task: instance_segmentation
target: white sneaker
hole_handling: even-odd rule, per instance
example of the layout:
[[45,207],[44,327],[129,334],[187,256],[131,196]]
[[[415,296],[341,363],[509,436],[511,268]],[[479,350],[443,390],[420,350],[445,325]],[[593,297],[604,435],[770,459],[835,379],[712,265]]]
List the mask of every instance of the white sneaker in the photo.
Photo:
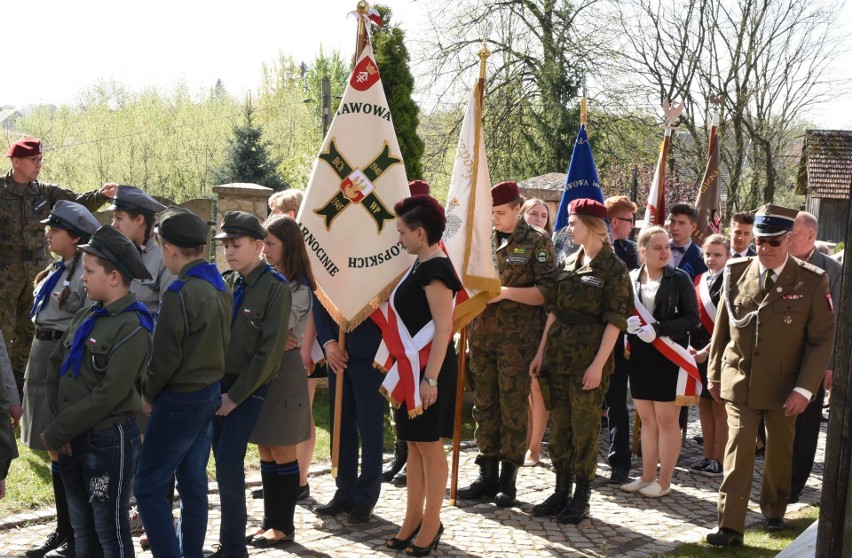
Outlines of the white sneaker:
[[636,493],[648,486],[655,483],[655,480],[649,481],[643,481],[641,477],[629,483],[621,485],[620,488],[623,491],[630,493]]

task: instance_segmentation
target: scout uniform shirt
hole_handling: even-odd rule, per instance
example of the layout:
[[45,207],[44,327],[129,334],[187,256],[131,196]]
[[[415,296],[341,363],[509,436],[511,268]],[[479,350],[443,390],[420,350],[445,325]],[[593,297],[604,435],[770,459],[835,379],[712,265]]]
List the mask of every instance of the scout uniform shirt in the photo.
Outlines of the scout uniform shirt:
[[265,262],[260,262],[245,278],[236,272],[226,273],[225,282],[234,289],[235,299],[231,330],[231,340],[225,356],[225,382],[231,386],[225,392],[237,406],[263,385],[275,378],[282,359],[287,338],[291,303],[291,294],[286,279]]
[[186,275],[190,270],[199,265],[208,265],[202,258],[186,265],[164,294],[154,334],[153,352],[143,386],[142,394],[147,402],[154,403],[158,394],[166,388],[182,391],[198,391],[222,379],[225,368],[225,351],[230,339],[230,321],[233,304],[233,297],[230,289],[219,290],[203,278]]
[[[555,261],[552,243],[545,233],[536,229],[520,219],[514,232],[499,245],[496,230],[492,234],[492,250],[502,287],[537,287],[546,299],[553,284],[555,269]],[[494,350],[506,341],[538,344],[543,326],[541,307],[508,300],[501,300],[496,303],[487,305],[485,310],[473,323],[471,343],[479,347]]]
[[[589,265],[583,265],[584,249],[571,255],[557,274],[556,282],[546,301],[547,308],[557,316],[548,332],[545,360],[547,372],[559,374],[583,375],[598,353],[605,328],[610,323],[624,331],[627,326],[626,321],[633,308],[633,291],[627,267],[613,252],[609,246],[604,245]],[[611,353],[603,369],[603,375],[608,376],[614,369],[613,355]]]
[[[48,373],[49,405],[53,420],[44,432],[49,448],[59,448],[87,430],[99,430],[124,423],[141,410],[141,402],[135,386],[145,369],[151,351],[151,336],[144,324],[144,318],[132,310],[124,311],[135,302],[135,296],[130,293],[105,307],[98,304],[79,310],[52,357]],[[60,369],[71,348],[75,332],[91,314],[93,309],[104,309],[109,313],[97,319],[84,344],[84,350],[77,377],[71,368],[60,378]]]
[[795,386],[815,393],[823,379],[832,348],[834,319],[828,288],[827,276],[823,270],[790,256],[768,294],[762,294],[758,258],[737,259],[729,260],[726,266],[722,295],[718,306],[708,365],[708,382],[721,385],[721,398],[754,409],[776,409],[782,407]]
[[[81,258],[78,259],[73,275],[69,278],[68,271],[72,264],[73,258],[62,261],[65,268],[60,274],[55,286],[50,293],[46,293],[47,297],[33,318],[33,322],[39,330],[52,330],[62,332],[67,330],[76,312],[86,305],[90,305],[94,302],[88,299],[85,288],[82,282],[83,267]],[[69,295],[63,307],[59,307],[59,299],[65,287],[64,282],[68,280]],[[47,276],[36,286],[35,293],[36,295],[49,276]]]
[[146,306],[150,312],[156,316],[163,295],[175,277],[167,268],[163,262],[161,249],[152,235],[146,244],[140,247],[140,252],[144,265],[151,275],[153,279],[132,279],[130,290],[136,293],[137,299]]

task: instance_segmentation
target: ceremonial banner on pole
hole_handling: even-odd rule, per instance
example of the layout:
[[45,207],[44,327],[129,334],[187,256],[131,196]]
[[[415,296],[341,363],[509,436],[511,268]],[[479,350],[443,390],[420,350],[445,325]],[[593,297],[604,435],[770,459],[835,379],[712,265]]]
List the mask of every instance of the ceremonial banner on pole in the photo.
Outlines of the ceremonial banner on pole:
[[666,164],[671,138],[671,129],[666,127],[664,140],[661,146],[656,169],[650,190],[644,218],[646,227],[654,225],[665,226],[666,215],[665,200]]
[[696,206],[698,213],[697,227],[693,235],[693,241],[701,247],[706,237],[720,231],[721,217],[721,191],[720,180],[721,166],[716,123],[714,121],[711,127],[708,150],[707,163],[697,197]]
[[581,123],[572,153],[567,175],[565,189],[562,196],[557,213],[554,226],[554,233],[567,226],[568,221],[567,208],[573,200],[585,198],[593,199],[603,203],[604,199],[586,129],[585,114],[585,98],[583,98],[581,108]]
[[447,223],[442,243],[464,287],[457,297],[454,318],[454,329],[458,331],[485,309],[487,300],[499,294],[501,287],[500,280],[491,255],[491,233],[492,229],[491,210],[490,178],[481,127],[482,101],[484,90],[484,79],[480,79],[473,89],[464,118],[447,199],[446,210]]
[[318,286],[316,295],[343,331],[351,331],[374,311],[389,294],[412,261],[399,242],[392,206],[409,195],[407,177],[371,44],[368,40],[358,59],[338,109],[313,168],[297,220],[305,240]]

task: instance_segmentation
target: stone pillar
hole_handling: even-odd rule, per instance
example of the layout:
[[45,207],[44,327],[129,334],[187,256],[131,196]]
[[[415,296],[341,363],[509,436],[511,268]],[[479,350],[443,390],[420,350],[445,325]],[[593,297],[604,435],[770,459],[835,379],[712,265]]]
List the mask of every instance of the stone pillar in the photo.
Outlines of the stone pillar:
[[[224,184],[212,188],[218,199],[216,215],[216,231],[220,228],[224,214],[229,211],[244,211],[256,215],[261,221],[265,220],[268,214],[267,199],[273,193],[273,189],[255,184],[243,183]],[[229,270],[221,245],[216,246],[216,264],[220,271]]]

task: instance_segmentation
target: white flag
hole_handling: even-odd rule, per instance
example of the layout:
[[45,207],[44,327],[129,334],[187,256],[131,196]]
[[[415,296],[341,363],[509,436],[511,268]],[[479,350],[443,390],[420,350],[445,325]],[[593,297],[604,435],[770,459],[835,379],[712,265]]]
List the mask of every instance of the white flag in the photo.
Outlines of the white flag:
[[490,178],[482,134],[481,123],[483,80],[479,80],[473,89],[465,115],[458,145],[446,206],[447,223],[443,239],[443,245],[457,272],[465,289],[458,294],[454,317],[454,326],[457,331],[485,309],[486,301],[500,292],[501,285],[491,252],[492,211]]
[[352,73],[348,86],[314,165],[304,199],[297,219],[308,247],[313,272],[318,284],[317,297],[344,331],[350,331],[365,319],[389,294],[413,260],[399,242],[393,205],[410,194],[405,170],[377,65],[368,41]]

